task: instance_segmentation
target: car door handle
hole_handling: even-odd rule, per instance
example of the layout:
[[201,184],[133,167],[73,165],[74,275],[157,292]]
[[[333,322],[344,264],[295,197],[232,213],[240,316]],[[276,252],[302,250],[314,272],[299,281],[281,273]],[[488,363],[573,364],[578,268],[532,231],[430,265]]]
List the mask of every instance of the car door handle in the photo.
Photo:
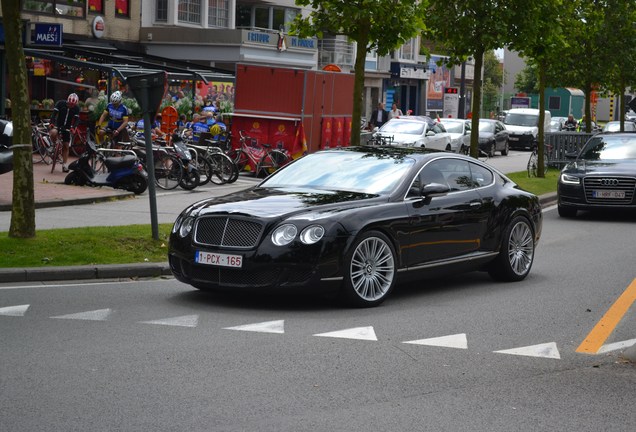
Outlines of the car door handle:
[[470,203],[470,207],[479,207],[483,204],[481,202],[477,201],[473,201],[471,202]]

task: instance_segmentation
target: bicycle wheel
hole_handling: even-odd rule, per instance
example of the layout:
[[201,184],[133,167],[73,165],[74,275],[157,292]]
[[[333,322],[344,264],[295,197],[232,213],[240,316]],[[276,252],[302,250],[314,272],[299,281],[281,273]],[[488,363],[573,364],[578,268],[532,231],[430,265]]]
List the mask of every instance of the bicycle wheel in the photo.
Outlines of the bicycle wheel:
[[536,152],[532,152],[532,153],[528,161],[527,167],[528,177],[535,177],[537,176],[538,166],[538,156]]
[[199,157],[197,163],[197,167],[200,176],[199,185],[204,185],[210,182],[211,178],[214,174],[212,166],[207,158]]
[[257,176],[263,175],[268,176],[287,163],[289,160],[288,156],[284,152],[277,150],[272,150],[265,155],[261,160],[258,165],[256,170]]
[[58,140],[54,145],[51,166],[51,173],[54,172],[57,163],[63,163],[62,158],[62,143]]
[[231,182],[233,179],[235,182],[235,176],[238,177],[238,170],[231,158],[223,153],[213,153],[208,156],[208,160],[212,168],[212,172],[213,174],[210,179],[212,183],[219,185]]
[[182,180],[183,172],[183,167],[181,162],[178,157],[167,153],[160,152],[160,153],[155,154],[154,165],[154,170],[155,182],[160,189],[171,190],[176,188]]
[[69,145],[69,147],[71,154],[77,157],[81,156],[85,152],[86,148],[86,135],[82,136],[80,132],[76,132],[71,135]]
[[227,154],[236,166],[239,172],[243,171],[249,162],[249,156],[244,150],[238,149],[236,150],[232,150]]
[[47,151],[46,144],[43,139],[41,135],[37,132],[33,130],[31,139],[32,141],[33,151],[32,153],[34,157],[33,163],[44,163],[48,164]]

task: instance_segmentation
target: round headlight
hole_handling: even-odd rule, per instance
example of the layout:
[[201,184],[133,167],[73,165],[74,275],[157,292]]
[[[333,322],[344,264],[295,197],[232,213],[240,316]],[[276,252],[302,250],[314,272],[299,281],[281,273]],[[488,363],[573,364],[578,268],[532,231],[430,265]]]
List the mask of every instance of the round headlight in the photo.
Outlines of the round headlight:
[[325,231],[323,227],[318,225],[314,225],[306,228],[301,232],[300,239],[303,243],[308,245],[313,244],[319,241],[324,235]]
[[278,227],[271,235],[271,239],[274,244],[278,246],[283,246],[288,244],[293,241],[297,234],[297,229],[295,225],[289,224],[285,224]]
[[183,221],[179,230],[179,235],[183,238],[189,235],[192,230],[194,223],[194,218],[190,217],[186,217]]
[[178,231],[182,221],[183,217],[182,215],[179,215],[175,222],[173,226],[172,231],[173,234],[177,232]]

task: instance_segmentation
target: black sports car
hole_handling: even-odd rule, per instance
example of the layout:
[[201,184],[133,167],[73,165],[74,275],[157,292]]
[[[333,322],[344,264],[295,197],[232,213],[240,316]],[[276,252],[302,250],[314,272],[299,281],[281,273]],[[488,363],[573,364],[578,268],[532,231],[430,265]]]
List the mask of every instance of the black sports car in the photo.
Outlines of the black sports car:
[[495,151],[500,151],[502,156],[508,155],[509,151],[509,133],[504,124],[500,120],[480,119],[479,124],[479,136],[478,143],[479,149],[485,153],[490,157],[494,157]]
[[605,208],[636,208],[635,190],[636,186],[636,133],[598,133],[589,139],[578,154],[568,155],[572,160],[562,170],[559,178],[557,191],[558,197],[558,212],[561,217],[575,217],[578,210],[591,210]]
[[195,203],[182,212],[176,220],[170,237],[169,262],[176,279],[202,289],[226,288],[234,290],[331,286],[341,289],[353,306],[375,306],[385,300],[399,278],[436,270],[450,271],[487,270],[495,280],[516,281],[524,279],[530,271],[542,225],[541,208],[537,196],[522,190],[504,175],[475,159],[462,155],[411,148],[374,146],[325,150],[310,154],[284,167],[251,189]]

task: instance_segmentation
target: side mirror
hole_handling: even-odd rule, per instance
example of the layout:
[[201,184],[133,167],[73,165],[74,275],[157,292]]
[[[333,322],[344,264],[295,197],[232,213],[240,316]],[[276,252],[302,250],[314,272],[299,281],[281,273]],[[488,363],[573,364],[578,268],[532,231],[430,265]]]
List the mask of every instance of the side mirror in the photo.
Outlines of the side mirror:
[[421,189],[421,195],[425,197],[442,195],[447,193],[451,190],[449,186],[437,183],[430,183],[425,185]]
[[426,135],[427,137],[431,137],[436,135],[435,132],[431,131],[427,131]]
[[574,152],[566,152],[565,155],[566,159],[576,159],[578,155],[578,153]]
[[377,126],[373,128],[372,132],[375,133],[379,131],[379,126],[378,128]]

